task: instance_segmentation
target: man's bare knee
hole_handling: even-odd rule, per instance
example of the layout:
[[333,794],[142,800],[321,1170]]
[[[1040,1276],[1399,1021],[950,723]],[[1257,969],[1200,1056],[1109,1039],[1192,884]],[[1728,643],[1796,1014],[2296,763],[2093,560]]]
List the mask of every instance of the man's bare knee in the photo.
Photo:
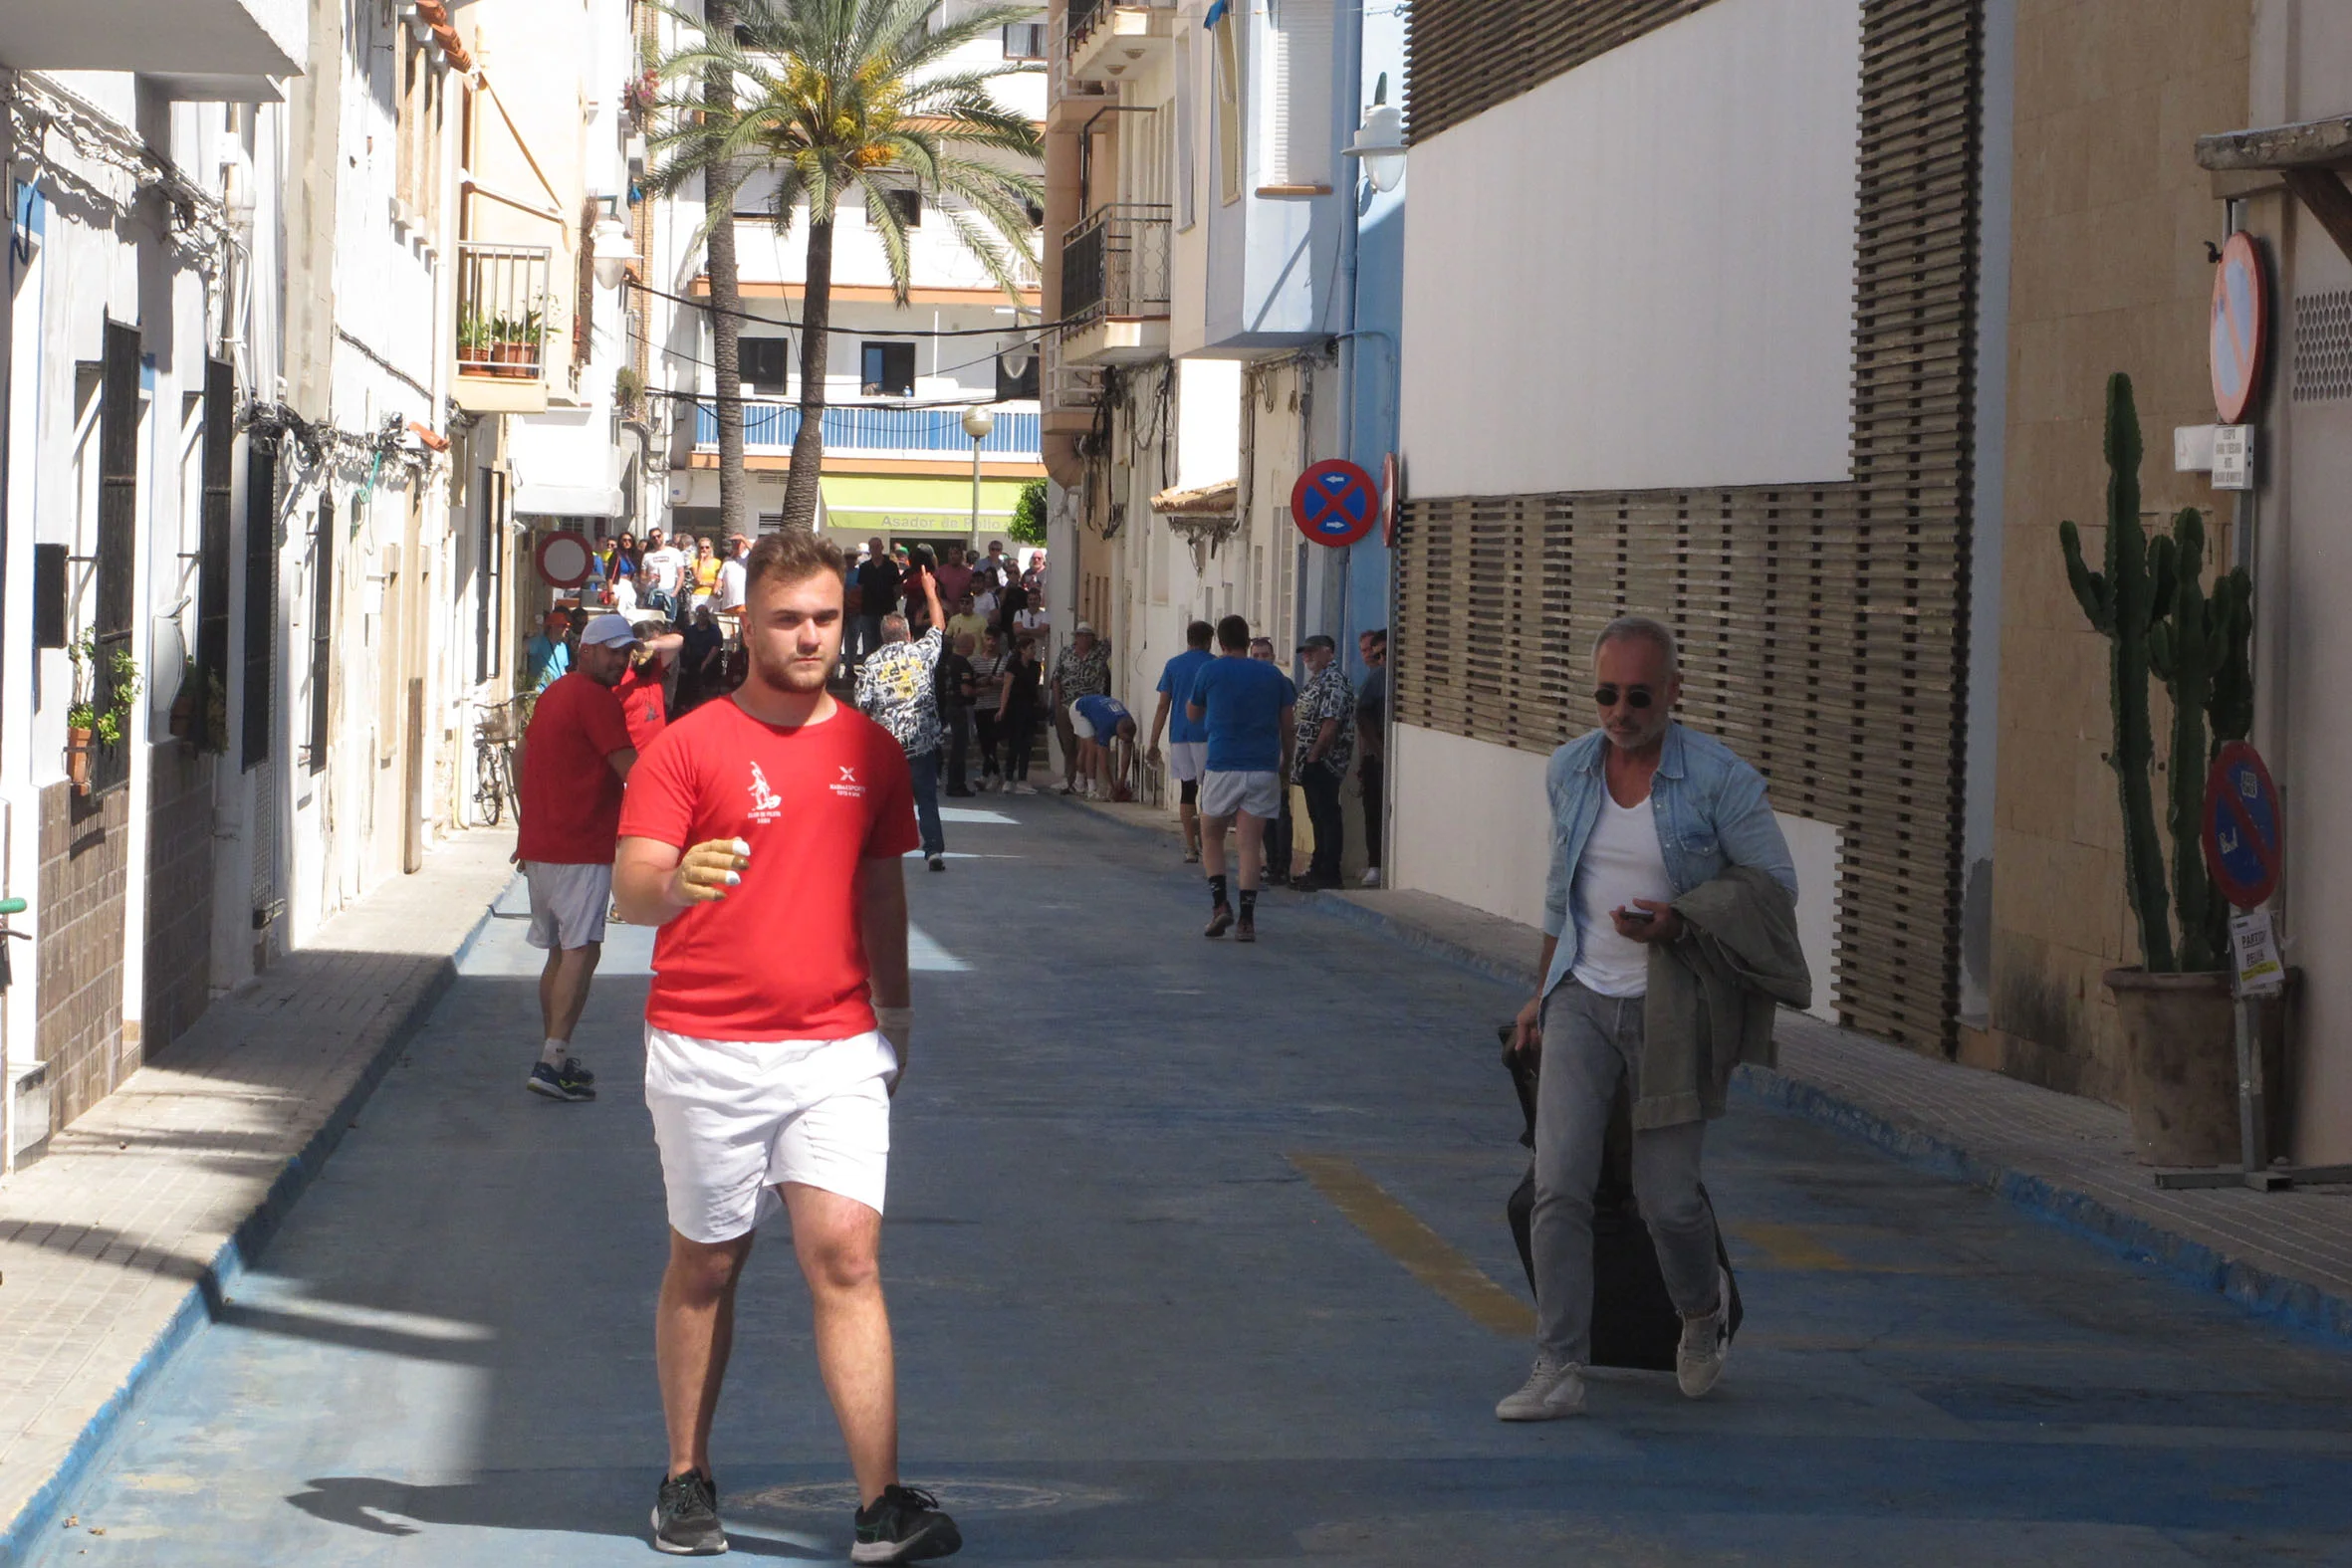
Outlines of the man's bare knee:
[[722,1243],[703,1243],[692,1241],[673,1232],[668,1273],[677,1290],[690,1301],[707,1304],[724,1296],[734,1285],[747,1261],[753,1238],[750,1234]]

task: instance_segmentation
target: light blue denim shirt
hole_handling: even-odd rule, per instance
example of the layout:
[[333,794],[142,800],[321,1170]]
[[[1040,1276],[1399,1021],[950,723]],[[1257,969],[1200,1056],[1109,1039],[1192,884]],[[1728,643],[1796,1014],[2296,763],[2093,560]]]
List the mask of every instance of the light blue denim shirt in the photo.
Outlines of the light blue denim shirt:
[[[1797,887],[1792,858],[1773,813],[1762,776],[1718,740],[1673,723],[1668,730],[1650,795],[1665,867],[1675,898],[1715,878],[1732,864],[1764,871],[1795,896]],[[1541,991],[1545,998],[1571,973],[1581,951],[1572,908],[1574,875],[1606,790],[1604,764],[1606,734],[1597,728],[1553,752],[1547,768],[1546,787],[1552,822],[1550,863],[1545,892],[1544,934],[1560,939]]]

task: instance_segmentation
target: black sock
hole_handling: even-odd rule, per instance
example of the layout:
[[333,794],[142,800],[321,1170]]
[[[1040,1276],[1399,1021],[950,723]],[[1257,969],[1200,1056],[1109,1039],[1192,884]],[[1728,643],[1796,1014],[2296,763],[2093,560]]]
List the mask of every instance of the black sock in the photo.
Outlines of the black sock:
[[1224,875],[1211,875],[1207,879],[1213,898],[1213,903],[1218,906],[1225,906],[1228,902],[1227,879]]
[[1240,892],[1240,913],[1246,918],[1253,918],[1259,893],[1257,889],[1244,888]]

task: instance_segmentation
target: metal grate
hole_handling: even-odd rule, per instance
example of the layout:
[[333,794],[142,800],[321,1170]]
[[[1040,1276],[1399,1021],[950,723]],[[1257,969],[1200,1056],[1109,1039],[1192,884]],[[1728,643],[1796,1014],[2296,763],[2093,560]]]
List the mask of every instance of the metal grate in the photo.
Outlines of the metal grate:
[[1852,478],[1829,486],[1412,499],[1398,526],[1396,695],[1398,721],[1542,753],[1589,726],[1589,701],[1578,696],[1582,651],[1612,614],[1644,610],[1679,626],[1685,639],[1686,718],[1726,741],[1767,774],[1777,807],[1837,826],[1842,836],[1837,946],[1841,1022],[1947,1056],[1956,1050],[1974,376],[1981,16],[1976,0],[1867,0],[1864,15]]
[[2352,398],[2352,289],[2300,295],[2293,304],[2292,399],[2297,402]]
[[1409,10],[1406,104],[1411,140],[1422,141],[1482,112],[1715,2],[1706,0],[1416,0]]

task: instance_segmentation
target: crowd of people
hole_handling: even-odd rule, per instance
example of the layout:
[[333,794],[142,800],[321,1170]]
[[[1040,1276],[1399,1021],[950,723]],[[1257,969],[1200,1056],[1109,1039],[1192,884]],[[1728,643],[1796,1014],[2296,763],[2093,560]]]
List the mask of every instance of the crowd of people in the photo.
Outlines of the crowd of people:
[[[656,1370],[671,1452],[651,1511],[655,1545],[675,1554],[726,1550],[708,1450],[738,1287],[758,1224],[781,1207],[816,1310],[816,1351],[858,1484],[855,1560],[898,1563],[947,1555],[962,1538],[933,1495],[900,1480],[890,1325],[877,1269],[892,1098],[906,1080],[913,1033],[904,857],[947,868],[939,795],[1024,789],[1046,702],[1064,742],[1065,789],[1116,795],[1138,746],[1178,780],[1187,859],[1202,864],[1212,905],[1205,936],[1257,941],[1260,891],[1290,867],[1294,791],[1312,841],[1300,886],[1335,886],[1345,834],[1343,784],[1353,767],[1374,846],[1384,791],[1385,633],[1359,640],[1366,680],[1349,683],[1328,635],[1304,638],[1295,683],[1241,615],[1196,622],[1160,674],[1149,735],[1109,689],[1109,650],[1084,622],[1044,673],[1042,563],[870,545],[855,561],[813,533],[788,530],[728,553],[709,594],[734,564],[734,683],[685,708],[660,695],[697,653],[704,577],[677,546],[608,555],[609,580],[642,580],[639,616],[608,610],[576,629],[554,611],[531,651],[540,693],[525,743],[520,843],[542,971],[543,1043],[526,1087],[557,1102],[593,1101],[596,1078],[572,1047],[610,919],[656,928],[643,1085],[660,1155],[671,1234],[656,1316]],[[1561,1419],[1584,1409],[1595,1296],[1594,1202],[1606,1145],[1621,1147],[1675,1318],[1677,1381],[1695,1399],[1715,1387],[1728,1354],[1737,1300],[1700,1171],[1706,1122],[1723,1114],[1733,1066],[1769,1057],[1772,1009],[1810,1001],[1794,920],[1795,874],[1760,776],[1721,743],[1672,721],[1681,682],[1674,633],[1656,621],[1622,617],[1593,646],[1597,728],[1552,755],[1546,784],[1552,823],[1539,989],[1513,1026],[1513,1050],[1535,1059],[1529,1263],[1538,1320],[1533,1368],[1495,1413],[1510,1422]],[[789,939],[791,962],[743,963]]]

